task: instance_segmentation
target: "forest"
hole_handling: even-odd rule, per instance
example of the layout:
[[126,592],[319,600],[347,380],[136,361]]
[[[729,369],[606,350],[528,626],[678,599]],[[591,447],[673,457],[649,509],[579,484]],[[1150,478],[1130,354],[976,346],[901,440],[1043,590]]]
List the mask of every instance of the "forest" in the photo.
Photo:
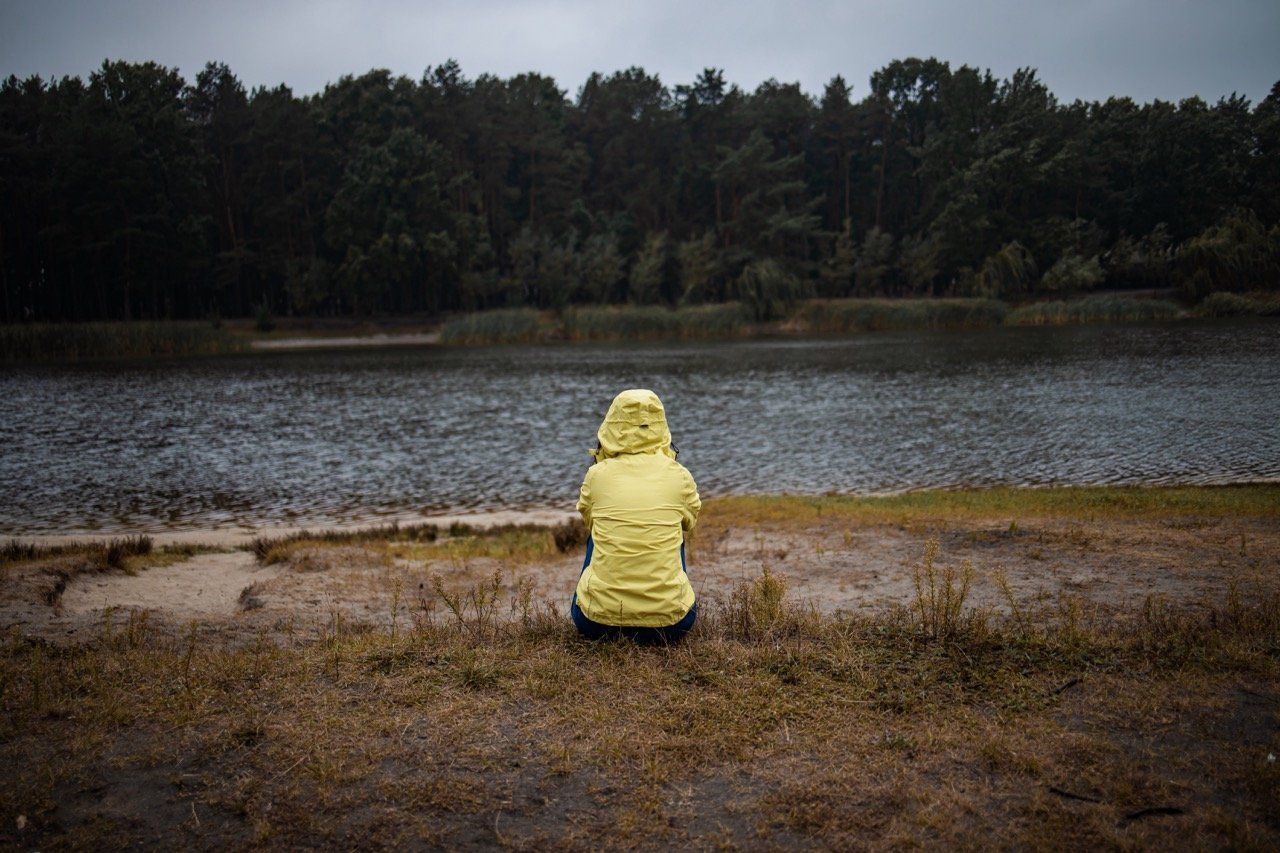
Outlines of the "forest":
[[424,314],[526,306],[558,311],[575,304],[694,305],[740,299],[764,320],[808,297],[986,297],[1015,301],[1120,289],[1172,289],[1189,304],[1215,293],[1280,288],[1280,82],[1260,104],[1235,95],[1217,100],[1060,102],[1031,68],[1007,78],[934,59],[903,59],[875,71],[864,91],[835,76],[818,96],[773,79],[745,92],[714,68],[674,88],[640,68],[590,76],[573,97],[543,74],[467,77],[455,61],[429,69],[419,81],[382,70],[341,78],[318,94],[299,97],[286,86],[248,89],[225,64],[210,63],[191,80],[158,63],[105,62],[86,79],[7,78],[0,89],[0,320],[6,322]]

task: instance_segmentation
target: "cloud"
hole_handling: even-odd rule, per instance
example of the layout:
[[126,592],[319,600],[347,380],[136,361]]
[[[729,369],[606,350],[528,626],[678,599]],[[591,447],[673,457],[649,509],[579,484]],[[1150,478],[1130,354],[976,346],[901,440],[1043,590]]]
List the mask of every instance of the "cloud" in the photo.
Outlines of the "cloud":
[[1070,2],[903,0],[894,3],[799,0],[792,2],[586,2],[582,0],[483,0],[334,2],[73,2],[9,0],[0,11],[0,73],[84,76],[105,58],[156,61],[179,67],[189,79],[209,60],[225,61],[249,85],[289,84],[299,93],[315,92],[341,75],[381,67],[415,77],[448,58],[457,58],[469,76],[487,72],[504,76],[534,70],[549,74],[572,93],[590,73],[640,65],[672,84],[691,80],[704,66],[722,67],[729,79],[749,89],[768,77],[799,82],[813,94],[834,74],[843,74],[862,93],[871,72],[892,59],[916,55],[975,65],[1005,77],[1020,66],[1035,66],[1061,99],[1100,99],[1117,93],[1143,100],[1199,95],[1210,100],[1235,91],[1260,100],[1280,76],[1280,4],[1267,0],[1228,0],[1213,4],[1174,0],[1077,0]]

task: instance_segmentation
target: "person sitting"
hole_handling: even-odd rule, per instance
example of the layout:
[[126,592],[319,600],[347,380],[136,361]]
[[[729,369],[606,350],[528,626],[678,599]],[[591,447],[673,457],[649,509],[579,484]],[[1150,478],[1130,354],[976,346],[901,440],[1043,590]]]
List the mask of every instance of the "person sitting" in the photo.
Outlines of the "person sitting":
[[598,431],[598,447],[591,453],[595,461],[585,475],[577,507],[589,531],[586,554],[571,605],[571,617],[579,632],[587,638],[625,637],[644,643],[672,643],[691,630],[697,615],[696,597],[685,566],[684,538],[694,527],[702,504],[691,473],[677,461],[663,405],[654,391],[633,388],[615,396]]

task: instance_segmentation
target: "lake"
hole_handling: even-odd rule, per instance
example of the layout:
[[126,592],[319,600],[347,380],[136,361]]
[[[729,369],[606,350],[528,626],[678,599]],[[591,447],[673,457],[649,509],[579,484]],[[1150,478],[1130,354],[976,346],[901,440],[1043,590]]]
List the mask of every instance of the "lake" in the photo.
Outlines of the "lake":
[[320,524],[384,513],[572,506],[600,418],[617,390],[650,387],[665,400],[681,461],[693,471],[704,493],[859,493],[968,485],[1228,483],[1280,478],[1280,323],[1254,320],[1134,326],[1090,326],[869,334],[850,339],[285,352],[132,363],[0,368],[0,533],[13,534],[138,530],[267,523]]

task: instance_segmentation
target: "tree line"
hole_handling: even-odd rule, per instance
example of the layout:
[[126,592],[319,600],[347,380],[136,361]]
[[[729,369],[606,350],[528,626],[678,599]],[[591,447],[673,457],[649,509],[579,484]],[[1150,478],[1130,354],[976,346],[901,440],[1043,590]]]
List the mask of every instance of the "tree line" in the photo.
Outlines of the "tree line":
[[1218,100],[1059,102],[1030,68],[1006,78],[933,59],[905,59],[878,69],[862,94],[837,75],[818,97],[773,79],[745,92],[714,68],[673,89],[639,67],[590,77],[573,97],[541,73],[467,78],[453,61],[428,70],[419,81],[380,70],[341,78],[316,95],[297,97],[285,86],[247,90],[225,64],[209,63],[190,84],[176,70],[153,63],[106,62],[86,79],[8,78],[0,88],[0,316],[4,321],[426,313],[524,305],[555,309],[578,303],[683,304],[743,299],[764,319],[800,297],[974,295],[1013,299],[1099,288],[1178,288],[1190,299],[1215,291],[1276,288],[1280,254],[1280,83],[1256,106],[1236,95]]

